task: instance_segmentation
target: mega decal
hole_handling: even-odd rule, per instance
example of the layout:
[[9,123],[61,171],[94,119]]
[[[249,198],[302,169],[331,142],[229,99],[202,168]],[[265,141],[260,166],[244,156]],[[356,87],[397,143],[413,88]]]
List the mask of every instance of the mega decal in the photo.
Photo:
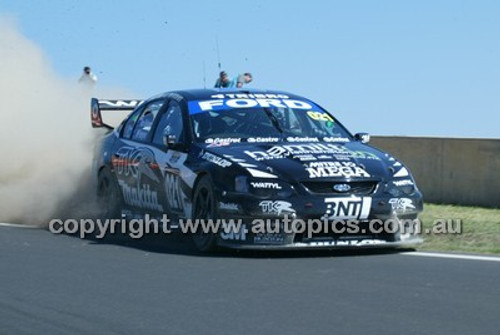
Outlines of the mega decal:
[[299,100],[284,98],[229,98],[231,99],[221,98],[220,99],[216,99],[200,101],[189,101],[188,106],[190,114],[194,114],[212,111],[221,111],[244,108],[270,108],[270,107],[299,109],[308,110],[319,110],[319,108],[310,102]]
[[221,167],[224,168],[230,167],[232,164],[233,163],[223,158],[217,156],[209,152],[205,152],[202,156],[202,159],[204,159]]
[[398,211],[405,211],[409,209],[415,209],[412,199],[406,198],[392,198],[388,201],[391,205],[393,210]]
[[306,169],[309,174],[309,178],[339,177],[348,178],[367,178],[371,176],[364,169],[352,162],[311,162]]
[[325,217],[329,220],[339,220],[358,219],[360,220],[367,219],[370,213],[372,198],[370,197],[337,197],[333,198],[325,198],[326,208]]

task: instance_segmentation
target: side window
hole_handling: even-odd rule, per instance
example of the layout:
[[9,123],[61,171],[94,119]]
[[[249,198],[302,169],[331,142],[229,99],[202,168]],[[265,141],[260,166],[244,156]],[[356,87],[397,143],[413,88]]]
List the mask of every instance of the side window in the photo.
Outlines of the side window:
[[153,139],[153,143],[160,145],[164,144],[163,142],[164,134],[175,135],[178,142],[182,141],[183,131],[183,122],[181,109],[178,103],[172,100],[166,112],[162,115],[155,132]]
[[124,126],[123,133],[123,138],[131,139],[130,138],[131,136],[136,122],[143,110],[142,108],[138,108],[135,112],[134,111],[127,121]]
[[156,117],[164,102],[164,100],[159,100],[149,103],[144,109],[144,111],[140,117],[137,121],[133,131],[132,140],[144,142],[148,136],[151,131],[153,123]]

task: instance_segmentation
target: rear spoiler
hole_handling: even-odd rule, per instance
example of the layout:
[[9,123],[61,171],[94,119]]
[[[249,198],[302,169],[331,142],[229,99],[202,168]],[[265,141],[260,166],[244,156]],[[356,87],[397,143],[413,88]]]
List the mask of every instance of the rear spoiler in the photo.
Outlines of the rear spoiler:
[[103,122],[102,111],[131,111],[143,101],[141,100],[106,100],[94,98],[91,98],[91,123],[93,128],[104,128],[113,129],[113,127]]

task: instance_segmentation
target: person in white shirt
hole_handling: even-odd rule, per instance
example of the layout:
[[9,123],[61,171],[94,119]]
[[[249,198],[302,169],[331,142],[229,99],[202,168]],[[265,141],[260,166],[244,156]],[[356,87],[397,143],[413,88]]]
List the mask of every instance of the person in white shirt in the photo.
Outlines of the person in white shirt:
[[83,74],[82,75],[78,81],[80,83],[91,86],[95,85],[97,81],[97,77],[96,75],[92,73],[91,69],[89,66],[85,66],[83,70]]

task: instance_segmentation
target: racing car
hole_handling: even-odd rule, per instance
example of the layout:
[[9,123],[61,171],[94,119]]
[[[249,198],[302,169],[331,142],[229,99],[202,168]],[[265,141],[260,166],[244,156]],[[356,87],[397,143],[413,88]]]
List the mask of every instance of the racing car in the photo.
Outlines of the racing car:
[[[242,223],[242,230],[229,232],[220,227],[215,231],[197,230],[191,235],[195,246],[203,252],[217,247],[282,249],[299,248],[392,247],[405,246],[422,241],[417,234],[366,229],[368,223],[378,220],[384,222],[391,219],[398,224],[416,219],[423,208],[422,196],[408,168],[391,155],[369,145],[369,135],[365,133],[352,134],[329,112],[311,100],[287,92],[251,89],[202,89],[167,92],[144,100],[115,100],[91,99],[91,121],[93,127],[109,129],[96,147],[93,168],[97,192],[108,216],[149,214],[158,216],[166,214],[175,221],[238,218]],[[316,220],[335,223],[345,219],[357,228],[354,233],[331,231],[279,230],[253,230],[253,226],[265,219],[282,228],[284,218],[300,221],[303,228]],[[132,111],[115,129],[103,120],[104,112],[117,110]]]

